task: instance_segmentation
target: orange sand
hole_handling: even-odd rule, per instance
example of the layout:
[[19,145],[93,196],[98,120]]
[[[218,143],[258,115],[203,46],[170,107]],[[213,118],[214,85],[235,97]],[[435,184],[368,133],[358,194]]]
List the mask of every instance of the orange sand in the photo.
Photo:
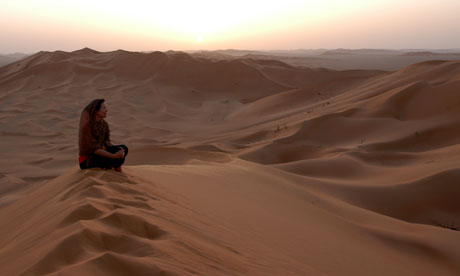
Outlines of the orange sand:
[[[412,65],[398,71],[358,70],[340,71],[294,67],[278,61],[243,59],[212,61],[180,53],[139,53],[120,51],[101,53],[86,48],[75,52],[41,52],[0,69],[0,275],[460,275],[460,267],[460,61],[430,61]],[[106,98],[108,109],[108,118],[113,142],[128,144],[130,151],[123,174],[96,169],[81,171],[76,165],[78,122],[81,109],[94,98]]]

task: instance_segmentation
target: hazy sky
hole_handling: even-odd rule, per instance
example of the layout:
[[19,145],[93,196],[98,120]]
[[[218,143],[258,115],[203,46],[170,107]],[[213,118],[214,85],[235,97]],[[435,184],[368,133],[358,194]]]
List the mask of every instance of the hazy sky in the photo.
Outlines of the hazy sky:
[[460,48],[460,0],[262,0],[233,0],[229,1],[209,0],[124,0],[0,0],[0,53],[48,51],[60,50],[71,51],[86,47],[101,51],[121,49],[138,51],[161,50],[226,49],[230,48],[267,50],[274,49],[355,48]]

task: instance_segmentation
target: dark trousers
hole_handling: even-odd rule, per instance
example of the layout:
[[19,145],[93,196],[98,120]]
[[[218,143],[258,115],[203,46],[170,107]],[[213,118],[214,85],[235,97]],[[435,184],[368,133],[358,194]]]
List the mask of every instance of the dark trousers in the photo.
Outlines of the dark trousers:
[[97,155],[98,154],[91,154],[88,158],[88,159],[79,164],[81,169],[94,168],[101,168],[106,169],[117,168],[121,166],[123,164],[128,153],[128,149],[126,145],[116,145],[105,149],[107,151],[111,153],[115,153],[122,149],[123,147],[125,154],[124,158],[119,159],[109,158]]

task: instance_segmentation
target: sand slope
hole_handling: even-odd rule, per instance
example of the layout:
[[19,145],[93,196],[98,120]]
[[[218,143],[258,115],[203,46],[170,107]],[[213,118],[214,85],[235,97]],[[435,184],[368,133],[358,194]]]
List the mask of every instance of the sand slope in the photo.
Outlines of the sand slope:
[[314,68],[326,68],[334,70],[352,70],[356,69],[367,70],[383,70],[390,71],[399,70],[409,65],[435,59],[440,60],[458,60],[460,55],[460,50],[456,49],[440,49],[436,50],[432,49],[426,50],[421,49],[415,50],[405,49],[397,50],[375,49],[312,49],[257,51],[241,51],[228,49],[230,50],[204,51],[191,51],[190,54],[194,57],[212,60],[244,59],[273,60],[281,61],[294,66]]
[[[344,274],[381,275],[395,274],[414,275],[454,275],[458,270],[458,233],[447,229],[412,224],[360,208],[330,196],[335,189],[316,180],[294,177],[281,171],[241,161],[226,163],[201,163],[185,165],[128,167],[126,175],[100,171],[82,171],[72,169],[1,211],[0,218],[8,226],[2,229],[2,266],[6,275],[96,275],[105,273],[116,275],[301,275],[307,274],[324,275]],[[367,188],[361,187],[359,193],[366,192]]]
[[[120,50],[104,53],[85,48],[74,52],[41,52],[0,69],[0,238],[0,275],[460,275],[460,252],[459,161],[460,61],[431,61],[412,65],[393,73],[371,70],[338,71],[295,67],[280,62],[248,58],[212,61],[177,52],[134,53]],[[131,148],[124,174],[100,170],[78,170],[76,162],[79,112],[88,102],[99,97],[106,98],[113,142],[126,144]]]

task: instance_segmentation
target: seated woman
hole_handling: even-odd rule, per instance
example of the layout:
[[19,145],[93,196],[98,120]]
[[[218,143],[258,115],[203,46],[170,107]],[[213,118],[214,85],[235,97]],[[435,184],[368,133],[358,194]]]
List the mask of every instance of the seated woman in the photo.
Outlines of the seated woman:
[[128,148],[124,145],[113,145],[110,140],[110,132],[108,124],[104,119],[107,114],[107,109],[104,99],[95,99],[85,107],[81,114],[79,130],[79,164],[81,169],[93,168],[114,169],[119,172],[122,172],[122,165],[128,152]]

